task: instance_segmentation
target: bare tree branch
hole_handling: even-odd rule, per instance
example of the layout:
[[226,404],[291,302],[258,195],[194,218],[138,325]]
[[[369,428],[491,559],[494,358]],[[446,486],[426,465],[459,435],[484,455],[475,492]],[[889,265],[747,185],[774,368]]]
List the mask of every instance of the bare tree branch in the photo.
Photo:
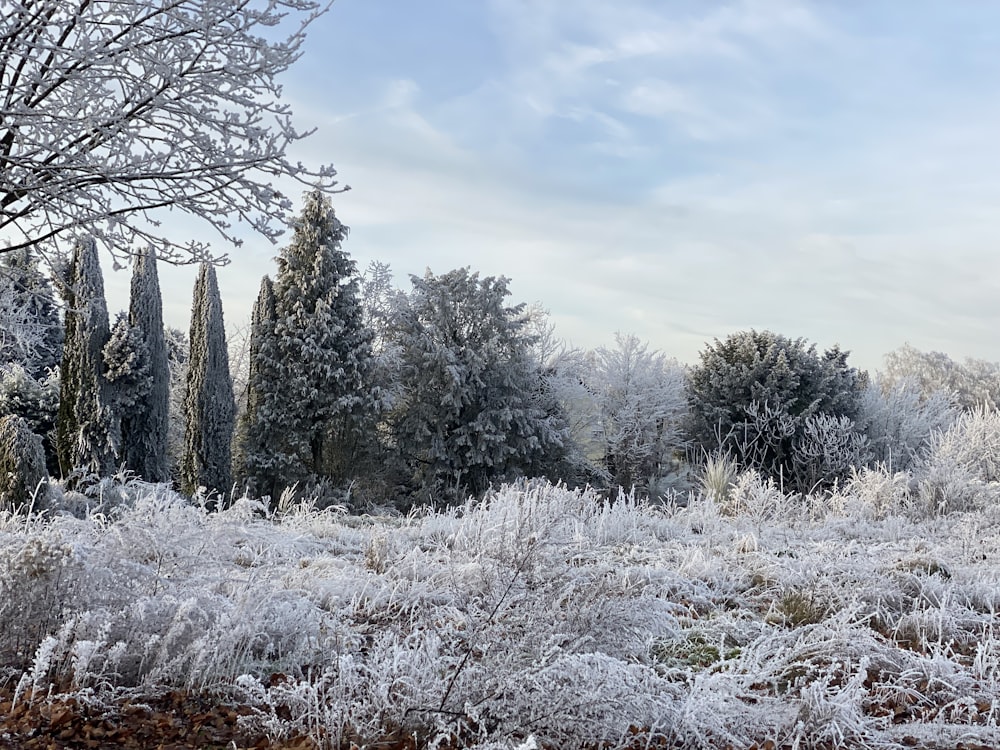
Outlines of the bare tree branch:
[[[330,7],[327,0],[170,0],[153,4],[138,0],[8,0],[0,19],[0,237],[6,244],[0,254],[33,245],[45,253],[61,236],[84,231],[103,241],[118,261],[152,241],[160,257],[172,263],[207,259],[209,247],[203,242],[165,237],[158,231],[157,211],[168,207],[207,221],[225,240],[240,245],[232,224],[240,221],[274,242],[291,208],[291,201],[274,187],[272,180],[289,176],[308,188],[339,191],[332,165],[308,168],[285,157],[289,145],[311,134],[295,130],[277,78],[298,59],[307,26]],[[286,23],[296,24],[287,36],[279,32]]]

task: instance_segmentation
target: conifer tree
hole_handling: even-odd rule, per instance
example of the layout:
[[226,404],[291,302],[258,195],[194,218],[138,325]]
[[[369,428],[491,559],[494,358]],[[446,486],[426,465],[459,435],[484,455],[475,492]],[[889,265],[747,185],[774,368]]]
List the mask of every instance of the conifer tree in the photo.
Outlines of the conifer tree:
[[221,300],[214,265],[202,263],[194,290],[190,335],[190,356],[184,407],[186,425],[185,446],[181,469],[182,490],[193,495],[202,486],[209,492],[224,495],[231,490],[231,445],[234,417],[234,402],[232,382],[230,374]]
[[28,248],[9,252],[0,259],[0,366],[15,363],[21,365],[35,381],[42,381],[51,369],[57,368],[60,362],[63,339],[63,329],[51,282],[39,268],[37,258]]
[[150,482],[165,482],[169,480],[169,464],[167,456],[167,442],[169,411],[169,388],[170,372],[162,316],[162,301],[157,272],[155,251],[150,245],[145,252],[137,257],[131,282],[131,293],[128,323],[137,331],[145,350],[148,366],[144,397],[122,414],[122,453],[126,467]]
[[45,456],[40,437],[32,433],[27,423],[20,417],[13,414],[0,417],[0,510],[16,510],[29,503],[46,478],[46,469]]
[[76,468],[101,477],[114,472],[118,438],[112,403],[112,389],[105,376],[103,350],[110,337],[110,327],[96,243],[93,238],[85,238],[76,243],[70,263],[60,283],[66,306],[65,334],[60,375],[60,402],[57,427],[57,451],[61,472],[68,477]]
[[265,390],[274,380],[273,368],[260,355],[263,341],[267,338],[273,336],[275,312],[273,283],[268,276],[264,276],[252,311],[248,354],[249,368],[245,398],[246,402],[237,432],[236,453],[234,460],[238,482],[245,484],[250,492],[256,495],[271,494],[273,490],[274,466],[273,452],[268,448],[272,441],[269,428],[272,420],[260,410],[263,401],[265,408],[275,399],[264,399]]
[[59,399],[59,380],[58,371],[63,345],[63,326],[52,283],[39,267],[37,257],[27,248],[0,255],[0,415],[15,414],[23,418],[34,433],[42,437],[48,466],[55,475],[59,472],[55,443],[55,429]]
[[348,230],[336,217],[328,198],[317,192],[307,195],[301,216],[293,224],[294,236],[278,258],[278,272],[273,287],[273,303],[268,282],[263,283],[255,316],[250,414],[247,431],[245,460],[251,485],[260,493],[274,495],[295,482],[310,484],[323,475],[338,481],[347,477],[357,454],[370,404],[365,388],[372,362],[371,335],[363,324],[355,262],[340,248]]
[[401,374],[404,392],[390,419],[394,439],[404,462],[408,464],[411,487],[432,504],[459,502],[488,488],[491,483],[533,474],[545,463],[543,459],[564,449],[566,422],[547,407],[543,379],[530,350],[536,339],[527,328],[528,318],[524,305],[507,306],[508,279],[480,276],[464,267],[436,277],[429,270],[423,278],[411,276],[413,289],[397,318],[394,331],[401,354]]

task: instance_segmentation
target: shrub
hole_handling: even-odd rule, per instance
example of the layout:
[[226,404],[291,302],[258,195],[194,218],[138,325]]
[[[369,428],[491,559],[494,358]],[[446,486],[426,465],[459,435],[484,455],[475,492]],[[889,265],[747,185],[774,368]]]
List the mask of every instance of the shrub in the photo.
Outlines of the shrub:
[[892,379],[881,376],[877,382],[869,383],[862,394],[857,426],[867,436],[872,453],[872,460],[894,471],[903,471],[910,468],[923,450],[928,446],[933,433],[947,429],[962,413],[951,391],[940,389],[925,392],[919,382],[909,379]]
[[0,509],[15,510],[30,504],[39,485],[43,483],[47,477],[45,457],[41,438],[30,431],[27,424],[20,416],[8,415],[0,418]]
[[[700,354],[700,364],[691,370],[687,391],[691,409],[690,436],[706,455],[728,452],[745,468],[752,468],[782,484],[792,481],[801,492],[813,490],[813,479],[825,469],[824,462],[842,461],[843,457],[818,456],[816,466],[811,464],[810,434],[822,429],[831,432],[833,426],[810,419],[822,415],[839,419],[835,431],[850,432],[859,408],[859,398],[867,377],[847,364],[848,353],[835,347],[821,355],[801,338],[793,340],[768,331],[741,331],[709,346]],[[861,446],[854,438],[843,441],[849,454]]]

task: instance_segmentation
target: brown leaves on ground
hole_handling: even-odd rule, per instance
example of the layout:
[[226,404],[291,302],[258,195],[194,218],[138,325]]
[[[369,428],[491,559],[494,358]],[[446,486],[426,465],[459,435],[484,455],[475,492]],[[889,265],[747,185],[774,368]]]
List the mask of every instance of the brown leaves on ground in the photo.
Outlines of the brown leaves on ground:
[[14,705],[11,690],[0,692],[0,747],[5,750],[198,750],[254,750],[267,748],[274,750],[317,750],[317,743],[304,735],[275,741],[259,731],[248,731],[238,720],[253,713],[251,708],[225,705],[206,697],[179,691],[171,691],[160,696],[141,700],[123,699],[110,706],[94,707],[73,696],[57,696],[35,700],[23,697]]

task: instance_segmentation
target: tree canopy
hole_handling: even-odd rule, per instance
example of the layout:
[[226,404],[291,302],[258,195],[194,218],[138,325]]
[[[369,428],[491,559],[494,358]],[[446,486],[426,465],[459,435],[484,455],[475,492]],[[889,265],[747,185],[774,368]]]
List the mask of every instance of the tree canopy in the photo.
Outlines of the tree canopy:
[[270,184],[275,177],[290,176],[311,187],[332,189],[335,172],[330,165],[312,169],[288,160],[285,149],[307,134],[294,129],[291,110],[282,100],[278,78],[300,55],[305,29],[327,7],[317,0],[90,0],[5,0],[0,19],[0,236],[9,242],[2,252],[41,243],[52,245],[59,236],[83,227],[120,258],[138,244],[153,244],[162,260],[202,259],[208,251],[203,243],[163,236],[157,229],[156,209],[168,207],[206,220],[226,239],[240,244],[230,224],[234,217],[272,240],[279,234],[292,203]]

